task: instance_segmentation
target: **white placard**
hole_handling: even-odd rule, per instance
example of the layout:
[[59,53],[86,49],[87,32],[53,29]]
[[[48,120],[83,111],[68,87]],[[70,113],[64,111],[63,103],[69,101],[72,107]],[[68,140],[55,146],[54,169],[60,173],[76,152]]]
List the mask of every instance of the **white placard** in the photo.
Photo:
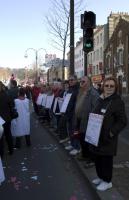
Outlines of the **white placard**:
[[58,98],[59,111],[60,111],[64,100],[63,98]]
[[40,93],[37,99],[36,104],[38,105],[42,105],[43,94]]
[[63,113],[65,113],[70,100],[70,99],[72,95],[71,93],[68,93],[65,97],[62,105],[61,108],[60,112]]
[[53,109],[53,113],[55,113],[57,105],[58,99],[58,98],[59,97],[55,98]]
[[47,94],[43,94],[42,102],[42,106],[44,106],[44,108],[46,104]]
[[45,109],[46,108],[51,109],[52,104],[54,99],[54,95],[50,95],[52,96],[47,96],[46,101]]
[[104,116],[102,115],[91,113],[90,112],[88,123],[86,132],[85,137],[85,141],[95,146],[98,146],[99,139],[102,125],[103,124],[103,120]]
[[5,122],[1,116],[0,119],[0,125],[3,125]]
[[2,163],[1,156],[0,159],[0,183],[1,183],[5,180],[5,176]]

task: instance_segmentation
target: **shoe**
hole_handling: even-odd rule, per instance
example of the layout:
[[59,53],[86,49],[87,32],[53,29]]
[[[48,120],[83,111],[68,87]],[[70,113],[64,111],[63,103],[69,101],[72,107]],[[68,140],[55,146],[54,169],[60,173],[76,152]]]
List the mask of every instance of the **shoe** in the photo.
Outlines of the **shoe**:
[[69,139],[70,138],[66,138],[59,141],[60,144],[68,141]]
[[74,148],[70,145],[69,145],[64,148],[67,150],[72,150]]
[[74,156],[78,154],[79,152],[80,154],[80,150],[74,149],[72,151],[71,150],[69,154],[71,155],[75,155]]
[[96,185],[101,184],[99,183],[103,180],[99,178],[95,178],[97,179],[92,180],[92,183]]
[[104,191],[108,189],[112,188],[112,182],[108,182],[110,183],[103,181],[99,182],[101,183],[95,188],[100,191]]

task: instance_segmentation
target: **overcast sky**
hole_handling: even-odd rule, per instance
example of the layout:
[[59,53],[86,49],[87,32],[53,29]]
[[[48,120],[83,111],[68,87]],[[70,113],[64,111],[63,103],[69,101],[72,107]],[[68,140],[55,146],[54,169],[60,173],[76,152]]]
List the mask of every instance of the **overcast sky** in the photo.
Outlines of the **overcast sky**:
[[[51,5],[50,0],[24,0],[20,1],[16,0],[1,0],[0,7],[0,66],[7,67],[25,67],[25,65],[32,62],[32,57],[35,58],[35,53],[32,51],[28,51],[28,59],[25,59],[24,57],[26,49],[31,48],[37,49],[41,48],[45,48],[48,53],[56,53],[58,57],[61,57],[62,53],[50,46],[49,35],[48,31],[44,23],[44,16],[49,14]],[[117,12],[119,11],[124,12],[128,12],[129,8],[129,0],[124,0],[120,1],[116,0],[85,0],[85,6],[82,13],[86,10],[90,10],[96,13],[96,18],[97,24],[103,24],[107,23],[107,16],[112,12],[110,11]],[[45,55],[45,50],[41,53]]]

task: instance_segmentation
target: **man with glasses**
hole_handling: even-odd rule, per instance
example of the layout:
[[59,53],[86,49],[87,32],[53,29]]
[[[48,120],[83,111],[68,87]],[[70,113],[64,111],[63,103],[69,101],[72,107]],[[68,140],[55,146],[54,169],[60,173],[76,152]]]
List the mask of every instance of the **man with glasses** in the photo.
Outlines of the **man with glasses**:
[[79,86],[76,75],[74,75],[69,77],[69,89],[67,93],[71,93],[72,95],[69,102],[66,112],[66,116],[67,124],[68,133],[70,138],[70,145],[66,146],[65,149],[68,150],[76,150],[78,153],[80,150],[80,146],[78,141],[77,141],[73,138],[74,124],[75,110],[76,100],[79,88]]

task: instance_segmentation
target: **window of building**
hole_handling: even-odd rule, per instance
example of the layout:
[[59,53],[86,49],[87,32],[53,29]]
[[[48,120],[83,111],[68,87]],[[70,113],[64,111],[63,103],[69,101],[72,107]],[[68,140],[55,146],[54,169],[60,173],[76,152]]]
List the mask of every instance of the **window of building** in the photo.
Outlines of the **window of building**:
[[97,49],[97,56],[96,60],[99,60],[99,49]]
[[99,36],[97,36],[97,46],[99,43]]
[[101,32],[100,37],[100,43],[104,42],[103,41],[103,34]]
[[100,59],[103,59],[103,48],[101,46],[100,51]]
[[82,59],[82,68],[83,66],[83,57]]
[[117,53],[117,57],[118,65],[123,65],[123,49],[119,49]]

